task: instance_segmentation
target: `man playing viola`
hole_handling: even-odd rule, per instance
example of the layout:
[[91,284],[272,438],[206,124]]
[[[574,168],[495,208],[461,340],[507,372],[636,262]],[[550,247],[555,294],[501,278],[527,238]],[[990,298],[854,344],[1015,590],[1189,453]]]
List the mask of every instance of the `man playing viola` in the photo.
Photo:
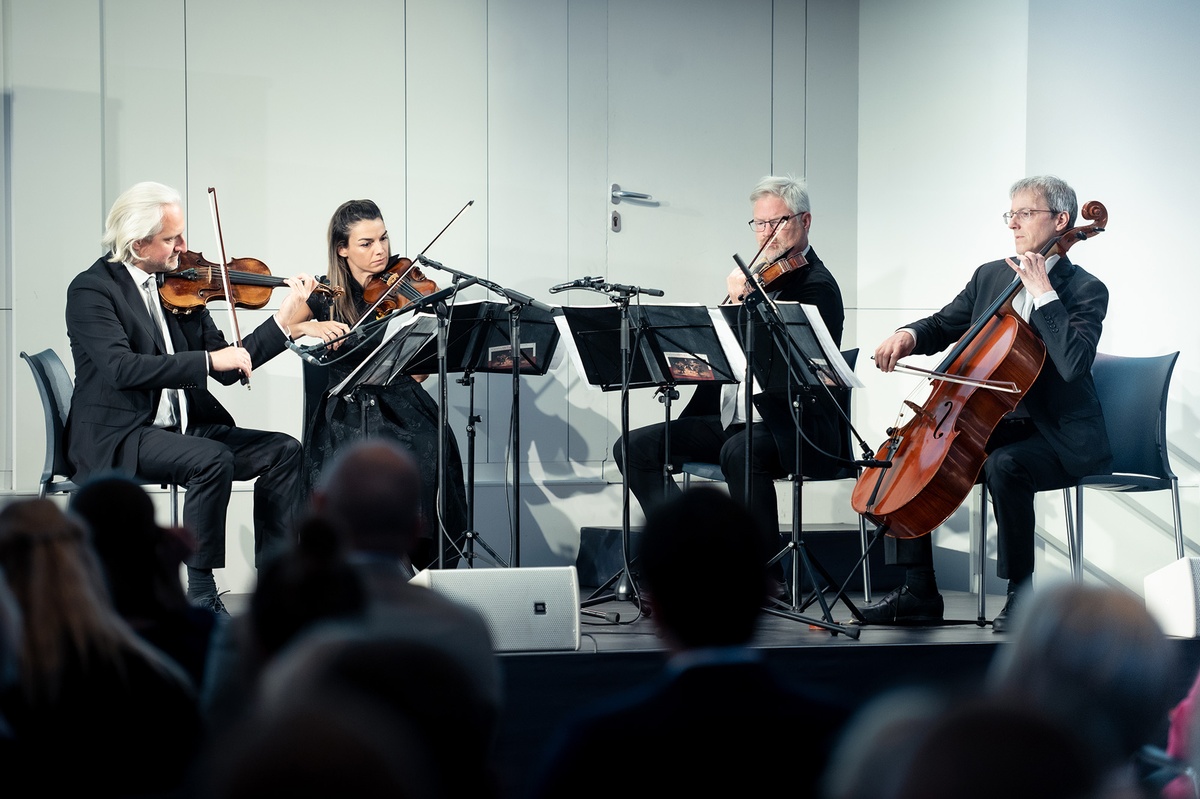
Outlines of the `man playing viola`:
[[[753,218],[749,223],[762,250],[759,264],[768,264],[800,255],[807,263],[771,282],[766,293],[773,299],[815,305],[836,344],[840,344],[845,314],[838,283],[810,246],[808,236],[812,221],[809,197],[803,181],[790,177],[766,176],[752,190]],[[732,496],[741,500],[746,490],[745,470],[747,435],[744,397],[739,384],[721,386],[701,383],[679,417],[670,423],[671,460],[676,470],[686,461],[720,463]],[[779,440],[786,452],[795,428],[773,429],[754,413],[751,479],[753,502],[750,510],[771,552],[779,548],[779,522],[774,479],[790,472],[781,461]],[[620,440],[613,445],[615,462],[625,475],[631,491],[647,512],[656,504],[680,492],[672,480],[664,497],[664,424],[657,424],[629,432],[629,467],[623,465]],[[840,425],[836,414],[816,405],[803,416],[807,442],[804,449],[805,475],[819,476],[838,467],[808,445],[836,454],[838,448]],[[748,289],[742,270],[735,268],[725,280],[729,303],[740,304]],[[772,571],[776,597],[785,594],[782,568],[777,563]],[[787,388],[766,386],[766,392]]]
[[75,384],[66,433],[66,454],[77,483],[104,472],[117,470],[142,480],[179,484],[187,488],[182,518],[197,540],[197,549],[188,562],[188,593],[195,604],[224,613],[211,570],[225,566],[225,517],[233,480],[254,479],[255,556],[286,540],[293,513],[300,499],[301,451],[299,443],[286,434],[237,428],[229,414],[205,387],[207,376],[230,385],[283,350],[288,335],[301,335],[313,278],[303,274],[285,281],[292,290],[276,314],[243,339],[244,347],[229,346],[204,307],[185,315],[165,314],[158,296],[157,275],[177,270],[180,256],[186,249],[181,195],[165,185],[147,182],[132,186],[115,201],[108,215],[103,242],[111,250],[73,280],[67,294],[66,321],[75,367]]
[[[1013,300],[1013,308],[1022,315],[1046,346],[1046,363],[1023,399],[999,424],[988,441],[982,476],[992,497],[998,537],[997,575],[1008,580],[1006,604],[992,623],[996,633],[1007,629],[1017,593],[1030,579],[1034,570],[1034,494],[1071,485],[1079,475],[1105,473],[1111,465],[1111,452],[1091,373],[1108,301],[1108,290],[1100,280],[1056,253],[1047,259],[1042,253],[1053,239],[1074,225],[1078,207],[1075,192],[1063,180],[1048,175],[1021,179],[1010,188],[1011,210],[1002,216],[1013,233],[1018,255],[979,266],[964,290],[940,312],[898,330],[880,344],[873,357],[878,368],[891,372],[901,358],[913,353],[924,355],[940,352],[955,343],[1017,276],[1023,285]],[[930,536],[910,539],[885,538],[887,562],[906,566],[906,584],[861,610],[866,623],[934,623],[943,617],[943,601],[936,586]]]

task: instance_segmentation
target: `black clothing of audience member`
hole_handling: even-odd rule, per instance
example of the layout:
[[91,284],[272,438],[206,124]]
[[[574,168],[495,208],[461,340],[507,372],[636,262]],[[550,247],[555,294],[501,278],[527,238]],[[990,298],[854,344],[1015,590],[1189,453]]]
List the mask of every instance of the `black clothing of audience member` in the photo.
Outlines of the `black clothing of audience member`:
[[71,496],[70,510],[86,522],[91,534],[91,543],[101,562],[115,609],[138,635],[170,657],[187,672],[197,690],[202,684],[210,641],[219,617],[212,611],[188,603],[179,578],[179,569],[191,541],[186,529],[163,529],[155,523],[153,505],[143,486],[125,477],[114,475],[92,480]]
[[[627,794],[650,796],[701,796],[723,786],[735,786],[746,795],[814,797],[832,742],[847,717],[845,709],[813,694],[786,686],[747,644],[754,633],[767,589],[765,552],[758,537],[745,534],[753,522],[741,506],[718,489],[705,487],[689,491],[654,508],[648,517],[639,558],[652,617],[672,655],[661,677],[650,685],[598,705],[568,725],[553,744],[534,796],[612,797]],[[632,734],[639,743],[637,763],[597,762],[597,755]],[[720,600],[695,606],[711,583],[712,552],[723,552]],[[776,734],[787,735],[787,756],[775,764],[762,757]]]
[[23,618],[20,680],[0,694],[0,715],[10,722],[14,738],[0,749],[0,771],[5,782],[5,796],[44,795],[130,796],[167,795],[180,790],[201,742],[202,731],[193,688],[184,672],[171,660],[138,638],[111,608],[95,556],[88,544],[83,526],[60,511],[50,500],[15,501],[0,511],[0,566],[9,578]]

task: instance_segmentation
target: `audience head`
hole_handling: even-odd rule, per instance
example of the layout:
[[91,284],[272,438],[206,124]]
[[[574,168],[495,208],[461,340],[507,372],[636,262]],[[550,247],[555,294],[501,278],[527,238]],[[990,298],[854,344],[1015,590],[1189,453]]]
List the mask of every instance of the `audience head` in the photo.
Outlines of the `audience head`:
[[[229,773],[221,781],[251,786],[245,791],[217,793],[223,796],[258,796],[254,788],[270,787],[269,793],[290,793],[279,786],[296,786],[301,795],[477,796],[494,794],[489,752],[495,712],[454,659],[429,644],[352,625],[331,624],[307,634],[272,662],[263,675],[254,711],[230,747],[229,764],[217,763],[218,768]],[[306,785],[341,788],[321,795]],[[350,790],[338,780],[354,780],[350,784],[366,793]]]
[[1166,716],[1174,668],[1173,650],[1140,598],[1125,589],[1060,582],[1035,592],[1018,610],[1015,639],[999,652],[989,679],[996,693],[1039,708],[1050,717],[1081,732],[1097,764],[1105,768],[1119,767],[1151,737]]
[[380,439],[370,439],[344,449],[322,476],[313,496],[313,510],[345,535],[352,551],[377,553],[402,558],[408,558],[423,529],[421,506],[422,478],[413,457],[398,444]]
[[199,773],[206,784],[198,794],[219,799],[253,799],[273,795],[300,799],[351,796],[363,799],[430,799],[450,795],[436,790],[436,777],[431,766],[432,759],[418,728],[362,697],[316,696],[267,712],[258,712],[215,743]]
[[[905,688],[886,693],[866,705],[856,716],[840,740],[823,781],[824,799],[938,799],[964,796],[1003,799],[1014,796],[1065,799],[1088,797],[1097,781],[1096,770],[1077,737],[1036,710],[993,697],[978,698],[975,687],[968,693],[920,688]],[[981,772],[981,755],[1000,767]]]
[[99,557],[115,607],[125,617],[150,617],[166,607],[183,607],[186,602],[179,579],[179,566],[187,550],[178,544],[176,536],[157,525],[152,500],[141,485],[125,477],[113,475],[93,479],[71,496],[70,511],[88,524],[92,548]]
[[[648,515],[639,556],[641,573],[653,610],[653,618],[672,647],[685,649],[745,644],[752,637],[766,596],[766,553],[752,517],[739,503],[717,488],[701,487],[684,493],[655,507]],[[704,593],[716,589],[720,591],[720,602],[706,604],[702,613],[696,608]]]
[[0,567],[6,574],[23,617],[21,670],[23,686],[30,695],[55,695],[63,670],[73,657],[84,655],[110,656],[133,637],[127,626],[121,624],[111,606],[97,561],[86,539],[85,528],[46,498],[13,502],[0,511]]
[[320,620],[349,617],[362,613],[366,606],[365,589],[357,573],[345,559],[342,542],[328,521],[312,516],[299,527],[297,545],[266,562],[260,570],[257,585],[250,603],[250,620],[263,655],[272,658],[301,632]]
[[[1015,796],[1051,799],[1088,799],[1099,783],[1099,772],[1077,735],[1033,708],[998,698],[986,698],[953,706],[920,734],[905,768],[900,770],[891,799],[957,799],[966,795],[978,799],[1008,799]],[[981,773],[980,753],[996,766]]]
[[828,799],[887,799],[896,788],[900,771],[906,767],[920,741],[918,731],[926,729],[948,708],[949,700],[945,693],[922,687],[905,687],[891,690],[869,701],[851,720],[841,733],[824,775],[822,795]]

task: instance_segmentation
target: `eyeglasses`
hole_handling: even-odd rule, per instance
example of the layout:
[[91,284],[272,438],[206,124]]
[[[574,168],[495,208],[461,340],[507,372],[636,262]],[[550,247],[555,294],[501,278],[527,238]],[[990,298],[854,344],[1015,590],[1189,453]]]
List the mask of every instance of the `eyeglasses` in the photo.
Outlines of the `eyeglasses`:
[[795,217],[794,213],[793,215],[786,215],[773,220],[767,220],[763,221],[757,220],[749,220],[748,225],[755,231],[762,231],[768,229],[775,229],[781,224]]
[[1006,225],[1009,224],[1014,217],[1018,219],[1022,222],[1028,222],[1035,213],[1058,213],[1054,211],[1046,209],[1022,209],[1017,211],[1008,211],[1001,215]]

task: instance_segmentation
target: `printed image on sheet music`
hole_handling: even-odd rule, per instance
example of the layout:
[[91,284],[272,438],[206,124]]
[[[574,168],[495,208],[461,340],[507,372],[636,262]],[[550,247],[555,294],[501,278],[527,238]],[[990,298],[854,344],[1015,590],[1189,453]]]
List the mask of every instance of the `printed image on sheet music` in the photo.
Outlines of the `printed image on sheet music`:
[[[507,344],[488,348],[488,360],[485,367],[489,370],[511,370],[513,364],[511,344]],[[537,374],[536,343],[529,343],[521,342],[521,349],[522,357],[519,371]]]
[[693,382],[710,381],[716,379],[708,360],[707,354],[699,353],[663,352],[671,377],[677,380]]

